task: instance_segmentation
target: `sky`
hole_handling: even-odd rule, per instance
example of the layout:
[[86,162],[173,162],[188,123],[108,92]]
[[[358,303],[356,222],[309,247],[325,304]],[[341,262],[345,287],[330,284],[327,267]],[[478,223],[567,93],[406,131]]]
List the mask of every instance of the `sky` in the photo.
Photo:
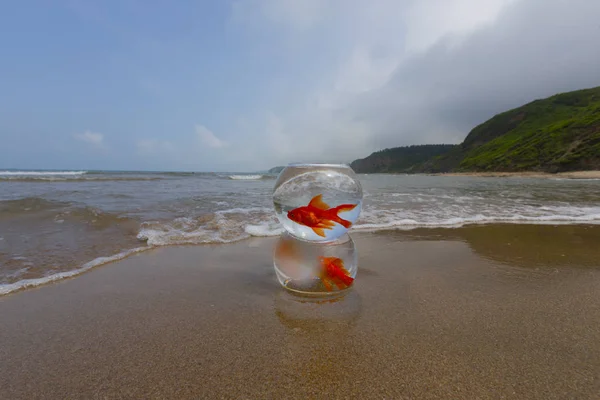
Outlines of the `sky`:
[[500,112],[559,92],[600,86],[600,0],[199,0],[193,1],[109,0],[1,1],[0,6],[0,168],[204,171],[257,171],[292,162],[349,162],[383,148],[417,144],[460,143],[472,128]]

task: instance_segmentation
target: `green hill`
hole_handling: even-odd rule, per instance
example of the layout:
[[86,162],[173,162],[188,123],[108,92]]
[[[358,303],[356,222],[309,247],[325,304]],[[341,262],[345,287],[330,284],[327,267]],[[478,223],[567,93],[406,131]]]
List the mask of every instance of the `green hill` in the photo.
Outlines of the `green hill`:
[[[407,172],[489,171],[535,171],[552,172],[600,169],[600,87],[559,94],[542,100],[537,100],[522,106],[497,115],[474,128],[460,145],[450,148],[447,152],[416,163],[407,168]],[[407,156],[397,148],[391,150],[400,157]],[[362,167],[361,159],[352,163]],[[370,172],[389,172],[382,170],[375,170]],[[394,163],[406,164],[395,159]]]
[[413,172],[420,164],[437,156],[444,154],[457,147],[457,145],[451,145],[443,144],[441,145],[419,145],[386,149],[378,151],[363,159],[353,161],[350,165],[354,171],[361,173],[408,173]]

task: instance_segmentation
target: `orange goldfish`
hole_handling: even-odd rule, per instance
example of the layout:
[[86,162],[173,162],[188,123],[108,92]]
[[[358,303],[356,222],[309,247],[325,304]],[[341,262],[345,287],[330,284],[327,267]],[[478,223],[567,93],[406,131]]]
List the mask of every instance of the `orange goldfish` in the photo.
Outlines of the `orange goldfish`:
[[302,206],[289,211],[287,215],[289,219],[299,224],[312,228],[315,233],[321,237],[325,237],[324,229],[332,229],[334,222],[341,224],[346,228],[350,228],[352,223],[339,217],[337,213],[353,210],[357,204],[343,204],[331,209],[322,199],[322,193],[312,199],[307,206]]
[[322,268],[320,279],[328,291],[332,291],[332,282],[340,289],[344,289],[352,285],[354,278],[351,277],[349,271],[344,266],[343,260],[336,257],[319,257]]

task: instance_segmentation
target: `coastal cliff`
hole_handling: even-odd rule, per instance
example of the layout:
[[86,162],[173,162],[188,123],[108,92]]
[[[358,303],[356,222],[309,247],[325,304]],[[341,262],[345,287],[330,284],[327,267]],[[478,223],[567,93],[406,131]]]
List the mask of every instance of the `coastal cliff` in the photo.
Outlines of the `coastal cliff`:
[[396,172],[414,173],[459,172],[516,172],[531,171],[552,173],[567,171],[600,169],[600,87],[592,88],[554,95],[546,99],[536,100],[517,108],[499,114],[472,129],[460,145],[429,145],[400,147],[378,151],[363,159],[356,160],[350,165],[358,173]]

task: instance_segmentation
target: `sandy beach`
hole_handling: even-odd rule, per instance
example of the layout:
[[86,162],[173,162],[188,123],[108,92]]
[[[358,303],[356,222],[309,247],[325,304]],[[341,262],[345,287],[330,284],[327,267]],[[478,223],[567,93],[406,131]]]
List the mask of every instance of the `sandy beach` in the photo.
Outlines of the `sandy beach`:
[[341,300],[318,303],[289,295],[277,282],[272,265],[272,249],[275,239],[252,239],[229,245],[166,247],[142,253],[95,269],[76,278],[0,297],[0,399],[242,398],[481,399],[597,399],[600,392],[600,234],[600,226],[487,225],[450,229],[435,229],[353,234],[359,254],[359,273],[354,288]]
[[436,176],[460,176],[483,177],[510,177],[542,178],[575,179],[600,179],[600,171],[573,171],[569,172],[552,173],[536,172],[456,172],[450,173],[430,174]]

